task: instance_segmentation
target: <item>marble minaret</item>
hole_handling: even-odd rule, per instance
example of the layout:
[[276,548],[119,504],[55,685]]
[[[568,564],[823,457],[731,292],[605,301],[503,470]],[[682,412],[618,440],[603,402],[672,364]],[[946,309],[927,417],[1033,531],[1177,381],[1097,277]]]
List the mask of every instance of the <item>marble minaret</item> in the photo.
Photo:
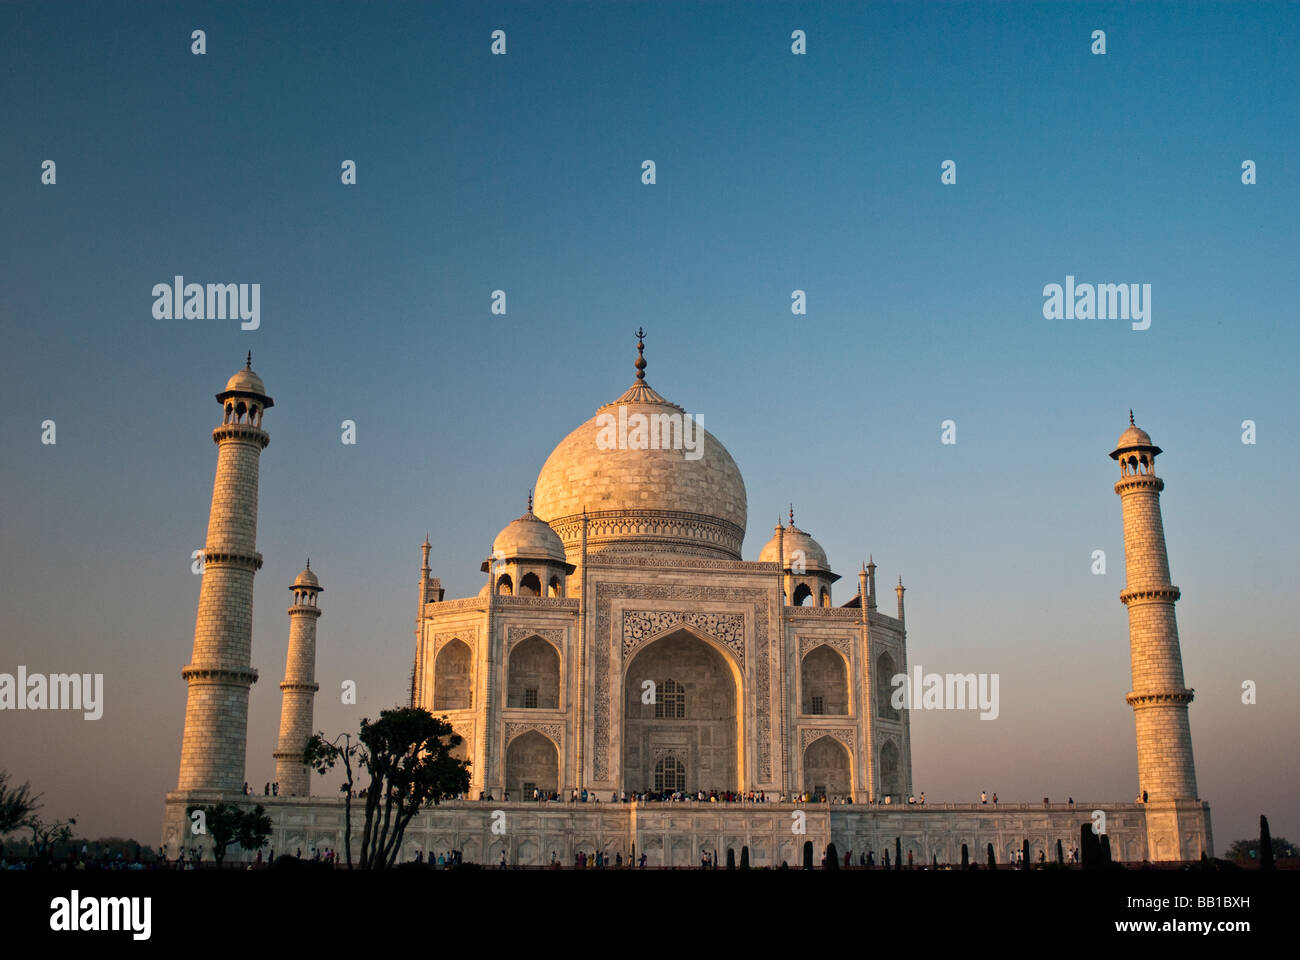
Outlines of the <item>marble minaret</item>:
[[223,408],[223,421],[212,433],[218,452],[191,662],[181,672],[189,687],[178,786],[179,791],[243,792],[249,691],[258,674],[251,666],[253,579],[263,561],[256,548],[260,454],[270,441],[262,426],[264,411],[274,405],[261,379],[251,369],[251,352],[245,368],[238,371],[216,397]]
[[308,563],[290,587],[295,603],[287,610],[291,622],[284,681],[279,685],[282,692],[282,706],[278,744],[273,756],[276,762],[276,778],[281,796],[309,796],[311,770],[302,761],[305,746],[312,734],[314,697],[320,686],[315,681],[316,639],[317,621],[321,614],[317,599],[323,590]]
[[1175,609],[1181,591],[1171,584],[1160,504],[1164,482],[1154,473],[1154,460],[1162,452],[1133,421],[1130,412],[1130,427],[1123,433],[1110,456],[1121,464],[1121,478],[1113,487],[1122,500],[1127,585],[1119,598],[1128,608],[1133,688],[1126,698],[1135,714],[1138,760],[1138,794],[1145,793],[1149,801],[1195,800],[1197,792],[1188,710],[1194,691],[1185,687]]

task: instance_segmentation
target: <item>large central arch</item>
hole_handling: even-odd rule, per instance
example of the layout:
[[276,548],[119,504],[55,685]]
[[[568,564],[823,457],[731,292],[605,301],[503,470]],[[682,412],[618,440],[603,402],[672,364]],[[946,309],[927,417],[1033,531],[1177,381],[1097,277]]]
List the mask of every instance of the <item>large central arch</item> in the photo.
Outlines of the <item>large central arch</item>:
[[536,730],[530,730],[510,741],[506,753],[506,790],[519,800],[531,800],[532,789],[536,788],[545,795],[558,791],[558,752],[555,744],[548,738]]
[[[687,791],[740,790],[743,767],[743,742],[741,680],[737,664],[723,648],[688,627],[682,627],[641,647],[625,665],[623,688],[622,787],[629,791],[656,790],[656,783],[680,783],[671,773],[680,764],[684,771],[684,787]],[[653,701],[647,693],[646,681],[653,682]]]

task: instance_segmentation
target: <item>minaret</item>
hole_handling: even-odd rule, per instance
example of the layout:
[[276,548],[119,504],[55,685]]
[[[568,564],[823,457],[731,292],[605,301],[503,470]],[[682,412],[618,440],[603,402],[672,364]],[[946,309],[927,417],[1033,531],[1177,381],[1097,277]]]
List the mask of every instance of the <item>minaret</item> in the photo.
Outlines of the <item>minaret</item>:
[[290,636],[286,659],[285,678],[281,684],[282,698],[279,739],[273,756],[276,762],[276,778],[281,796],[308,796],[310,792],[310,770],[302,761],[304,749],[313,731],[313,714],[314,696],[320,687],[314,680],[316,652],[316,630],[321,611],[318,605],[318,596],[323,590],[307,559],[307,567],[299,575],[289,589],[293,592],[294,602],[287,612],[290,619]]
[[274,405],[261,379],[251,370],[251,351],[245,368],[234,374],[216,398],[223,407],[223,421],[211,434],[219,450],[204,554],[204,565],[191,662],[181,673],[189,685],[178,789],[241,793],[244,780],[249,689],[258,674],[251,666],[253,582],[263,558],[255,551],[260,453],[270,441],[262,426],[263,411]]
[[418,609],[415,630],[416,643],[410,685],[409,706],[414,707],[424,704],[421,686],[423,679],[423,642],[425,607],[429,599],[429,591],[431,570],[429,562],[431,546],[426,530],[426,538],[421,545],[422,555],[421,577],[418,592]]
[[1121,478],[1114,487],[1122,502],[1127,583],[1119,599],[1128,607],[1133,690],[1126,698],[1135,713],[1140,793],[1145,792],[1151,801],[1196,799],[1197,790],[1188,717],[1193,691],[1185,687],[1175,612],[1180,590],[1171,584],[1159,499],[1165,483],[1154,474],[1154,460],[1162,451],[1153,444],[1148,434],[1134,425],[1130,411],[1130,426],[1122,435],[1110,456],[1121,464]]
[[897,600],[897,617],[900,622],[905,622],[904,601],[904,595],[906,588],[904,587],[900,574],[896,588]]

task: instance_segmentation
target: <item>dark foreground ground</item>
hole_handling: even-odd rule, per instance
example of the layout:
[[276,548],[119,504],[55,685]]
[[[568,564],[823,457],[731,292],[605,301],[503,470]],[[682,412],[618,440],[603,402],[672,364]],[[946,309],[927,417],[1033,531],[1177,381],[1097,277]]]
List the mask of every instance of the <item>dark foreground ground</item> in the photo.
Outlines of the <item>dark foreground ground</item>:
[[[1174,869],[1093,871],[829,870],[463,870],[406,869],[379,873],[320,870],[7,871],[0,874],[0,918],[7,943],[80,941],[89,946],[119,942],[129,951],[154,946],[191,949],[200,942],[249,945],[371,949],[385,953],[401,944],[493,956],[514,949],[589,954],[610,950],[661,953],[654,942],[674,929],[679,947],[813,950],[818,953],[888,949],[899,955],[941,944],[1030,949],[1045,934],[1055,946],[1132,939],[1178,946],[1192,936],[1224,948],[1263,933],[1290,933],[1300,890],[1300,871]],[[102,917],[114,929],[86,931]]]

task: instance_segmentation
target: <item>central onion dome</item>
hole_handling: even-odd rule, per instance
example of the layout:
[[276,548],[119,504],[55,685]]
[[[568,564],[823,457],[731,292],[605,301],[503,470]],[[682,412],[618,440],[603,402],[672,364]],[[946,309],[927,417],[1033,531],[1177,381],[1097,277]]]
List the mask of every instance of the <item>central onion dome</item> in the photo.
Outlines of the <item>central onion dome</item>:
[[638,330],[637,380],[620,398],[599,408],[595,416],[570,433],[551,453],[537,477],[534,510],[559,535],[570,563],[580,552],[584,509],[588,520],[588,553],[615,552],[622,554],[702,556],[740,560],[747,516],[747,496],[741,472],[724,446],[679,406],[666,400],[645,382],[644,333]]

